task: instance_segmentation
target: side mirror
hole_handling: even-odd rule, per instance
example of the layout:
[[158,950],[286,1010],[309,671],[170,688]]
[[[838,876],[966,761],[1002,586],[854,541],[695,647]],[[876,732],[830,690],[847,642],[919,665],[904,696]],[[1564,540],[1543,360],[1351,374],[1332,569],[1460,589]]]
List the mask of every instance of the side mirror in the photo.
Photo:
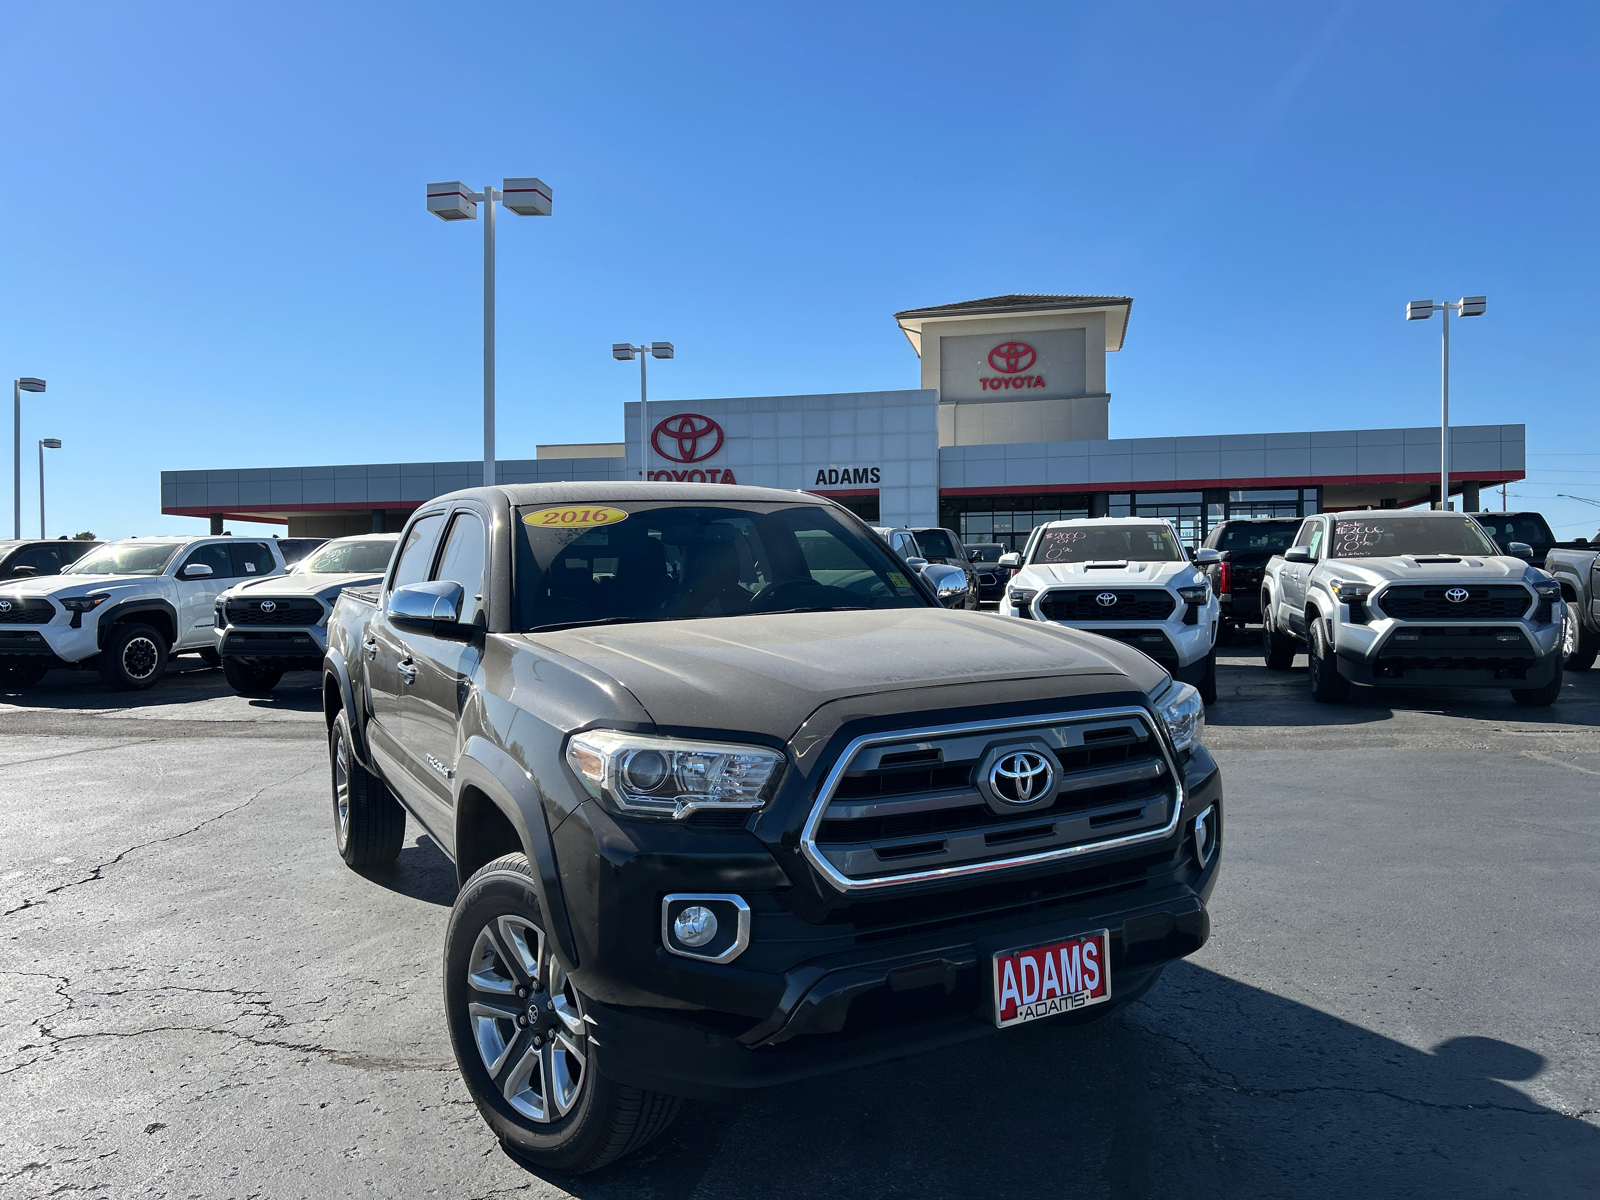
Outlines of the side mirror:
[[920,570],[928,565],[928,560],[924,558],[912,556],[908,557],[904,560],[907,566],[915,570]]
[[1531,562],[1533,557],[1533,550],[1529,544],[1513,540],[1507,547],[1506,551],[1508,555],[1522,560],[1526,562]]
[[19,565],[8,572],[8,577],[15,578],[28,578],[38,576],[38,571],[36,567],[32,565]]
[[1220,563],[1223,557],[1216,549],[1202,548],[1195,552],[1195,563],[1200,566],[1205,566]]
[[387,608],[389,617],[395,624],[455,640],[469,640],[479,628],[475,625],[459,623],[464,600],[464,590],[459,583],[442,580],[405,585],[394,589],[389,596]]
[[180,577],[187,580],[192,579],[203,579],[212,577],[214,573],[212,566],[202,563],[191,563],[184,566],[180,573]]
[[998,566],[1019,569],[1022,567],[1022,555],[1018,552],[1009,552],[1002,555],[998,562]]
[[1286,561],[1297,563],[1310,563],[1315,560],[1307,547],[1292,547],[1284,552],[1283,556]]

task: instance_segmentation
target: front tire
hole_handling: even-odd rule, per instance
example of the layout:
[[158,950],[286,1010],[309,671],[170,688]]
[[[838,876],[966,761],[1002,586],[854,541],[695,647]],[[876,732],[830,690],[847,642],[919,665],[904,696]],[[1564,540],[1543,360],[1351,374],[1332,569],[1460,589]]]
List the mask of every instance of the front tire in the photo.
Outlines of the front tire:
[[1207,705],[1215,704],[1217,697],[1217,669],[1216,652],[1214,648],[1207,657],[1205,671],[1197,687],[1202,702]]
[[98,657],[97,668],[104,682],[115,691],[148,690],[163,676],[169,657],[169,648],[164,636],[148,625],[130,622],[113,627]]
[[1307,622],[1310,641],[1308,652],[1308,674],[1312,699],[1322,703],[1338,703],[1348,698],[1351,684],[1338,671],[1336,657],[1327,639],[1322,617],[1312,616]]
[[482,1116],[509,1154],[535,1167],[579,1174],[593,1171],[642,1146],[663,1131],[677,1115],[679,1099],[618,1084],[598,1073],[583,1011],[585,1001],[560,964],[545,933],[532,871],[525,855],[516,852],[487,864],[466,883],[455,902],[446,934],[444,987],[448,1027],[461,1075]]
[[247,663],[229,657],[221,662],[224,678],[232,689],[237,692],[248,695],[268,694],[276,687],[284,673],[282,669]]
[[387,866],[395,862],[403,845],[407,813],[380,778],[366,769],[356,757],[347,711],[341,710],[336,716],[330,735],[333,817],[336,847],[347,865],[356,869]]
[[1526,689],[1511,689],[1511,695],[1516,703],[1523,706],[1544,707],[1552,705],[1559,697],[1564,682],[1562,665],[1558,662],[1554,675],[1550,681],[1542,687]]
[[1567,655],[1565,670],[1588,671],[1600,655],[1600,636],[1585,627],[1581,620],[1581,610],[1576,601],[1567,601],[1567,628],[1565,650]]
[[1271,611],[1264,603],[1263,608],[1262,642],[1265,665],[1271,671],[1286,671],[1292,668],[1296,650],[1295,640],[1291,636],[1277,633],[1274,629]]

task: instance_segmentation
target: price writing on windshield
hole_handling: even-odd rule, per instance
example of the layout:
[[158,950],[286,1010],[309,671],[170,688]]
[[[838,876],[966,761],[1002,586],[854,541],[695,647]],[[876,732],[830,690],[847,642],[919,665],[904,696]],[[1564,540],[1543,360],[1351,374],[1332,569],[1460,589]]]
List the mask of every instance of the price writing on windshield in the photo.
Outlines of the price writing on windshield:
[[1047,563],[1074,561],[1080,556],[1075,553],[1087,536],[1087,532],[1080,530],[1052,530],[1046,532],[1042,537],[1038,560]]
[[1335,537],[1336,554],[1341,557],[1360,557],[1362,551],[1380,544],[1384,533],[1383,527],[1376,525],[1365,525],[1359,522],[1340,521],[1335,523],[1336,532]]

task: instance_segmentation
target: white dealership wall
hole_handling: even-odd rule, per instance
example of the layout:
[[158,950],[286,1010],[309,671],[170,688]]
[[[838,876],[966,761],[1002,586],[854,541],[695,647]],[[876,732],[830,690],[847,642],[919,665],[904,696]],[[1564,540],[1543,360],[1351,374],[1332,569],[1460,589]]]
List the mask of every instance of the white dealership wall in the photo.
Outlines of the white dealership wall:
[[[878,494],[881,524],[922,526],[938,524],[938,393],[930,389],[899,391],[650,402],[648,418],[652,431],[670,417],[689,415],[708,417],[723,429],[724,442],[715,453],[691,463],[671,461],[652,447],[647,465],[643,455],[638,401],[625,404],[626,477],[725,481],[724,472],[732,471],[734,483],[827,493]],[[848,484],[840,477],[850,470]]]

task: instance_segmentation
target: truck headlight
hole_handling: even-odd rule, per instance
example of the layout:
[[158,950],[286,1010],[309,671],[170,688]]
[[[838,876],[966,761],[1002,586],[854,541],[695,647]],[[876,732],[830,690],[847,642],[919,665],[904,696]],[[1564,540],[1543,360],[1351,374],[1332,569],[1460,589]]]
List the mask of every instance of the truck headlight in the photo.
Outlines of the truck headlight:
[[1328,585],[1333,594],[1342,602],[1349,603],[1355,601],[1363,601],[1368,597],[1372,589],[1371,585],[1341,580],[1331,580]]
[[1531,586],[1537,595],[1542,599],[1553,599],[1560,597],[1561,585],[1557,580],[1543,580],[1534,582]]
[[108,593],[98,593],[79,597],[62,598],[60,602],[63,608],[72,613],[79,614],[93,611],[110,598]]
[[753,746],[701,742],[596,729],[571,737],[566,752],[567,762],[588,791],[624,813],[682,819],[699,809],[752,810],[761,808],[773,793],[785,758],[779,751]]
[[1170,679],[1168,685],[1152,697],[1152,703],[1167,729],[1176,750],[1181,753],[1201,744],[1204,731],[1204,705],[1197,690],[1193,686]]
[[1008,599],[1016,611],[1016,616],[1032,619],[1032,604],[1038,593],[1036,589],[1012,588],[1008,593]]
[[1176,590],[1186,604],[1193,606],[1202,606],[1206,604],[1210,596],[1209,582],[1181,587]]

